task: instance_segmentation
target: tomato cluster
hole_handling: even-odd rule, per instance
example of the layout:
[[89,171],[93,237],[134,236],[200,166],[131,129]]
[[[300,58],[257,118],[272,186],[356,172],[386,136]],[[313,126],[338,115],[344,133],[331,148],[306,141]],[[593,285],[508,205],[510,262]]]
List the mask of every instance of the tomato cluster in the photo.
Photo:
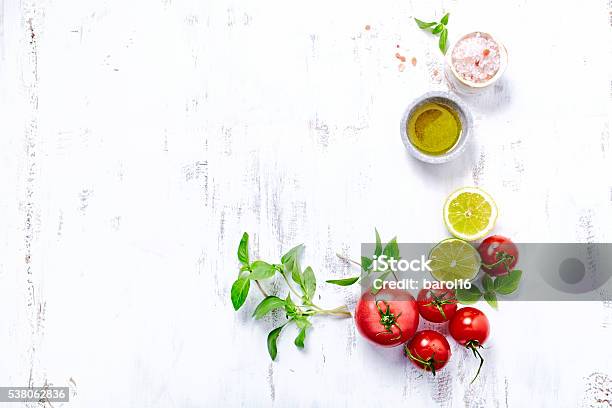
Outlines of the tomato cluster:
[[405,355],[416,366],[434,374],[447,364],[451,356],[451,347],[445,336],[434,330],[417,331],[420,317],[431,322],[438,323],[449,322],[449,332],[456,342],[469,349],[481,359],[481,367],[483,360],[478,350],[487,339],[490,329],[488,320],[484,313],[474,307],[465,307],[458,309],[454,291],[442,289],[432,290],[424,289],[420,291],[416,299],[409,293],[402,290],[385,288],[373,294],[369,291],[363,294],[356,307],[355,318],[358,331],[366,338],[377,345],[385,347],[393,347],[405,344],[404,349]]
[[[481,360],[474,381],[478,375],[484,360],[479,350],[487,340],[490,330],[489,320],[483,312],[473,307],[458,307],[454,289],[422,289],[415,300],[411,294],[402,290],[385,288],[373,294],[369,291],[363,294],[356,307],[355,316],[357,328],[362,335],[375,344],[386,347],[394,347],[404,344],[404,354],[416,366],[430,372],[434,375],[447,364],[451,356],[451,347],[445,336],[436,330],[425,330],[417,331],[420,318],[435,323],[448,323],[448,332],[457,343],[470,351]],[[484,240],[478,248],[482,261],[482,268],[485,273],[495,276],[506,274],[518,261],[518,250],[512,241],[502,236],[491,236]]]

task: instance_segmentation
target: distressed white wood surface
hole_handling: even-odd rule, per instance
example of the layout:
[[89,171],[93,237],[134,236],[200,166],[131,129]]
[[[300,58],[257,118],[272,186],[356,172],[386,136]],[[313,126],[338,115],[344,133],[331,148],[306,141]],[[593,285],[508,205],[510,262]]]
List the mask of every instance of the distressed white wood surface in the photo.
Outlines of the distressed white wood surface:
[[[441,202],[451,190],[464,185],[480,185],[494,196],[501,210],[497,231],[520,241],[609,241],[612,237],[612,163],[610,135],[610,4],[606,1],[343,1],[329,2],[156,0],[124,1],[0,0],[0,369],[0,385],[70,385],[73,402],[54,407],[339,406],[384,405],[462,407],[608,407],[612,396],[612,309],[609,303],[553,304],[506,304],[492,316],[492,334],[481,379],[469,386],[477,361],[453,344],[453,360],[435,379],[420,375],[397,350],[376,349],[357,336],[351,320],[317,319],[303,352],[295,349],[290,331],[280,337],[278,362],[270,363],[265,346],[266,334],[278,321],[253,322],[249,314],[259,298],[256,293],[238,314],[231,309],[228,290],[236,274],[235,250],[242,231],[252,233],[251,252],[269,260],[296,243],[306,243],[305,263],[313,265],[319,280],[354,273],[333,256],[337,250],[358,257],[360,242],[371,240],[375,225],[387,239],[396,233],[401,241],[435,242],[447,236],[441,220]],[[450,37],[478,29],[491,31],[506,41],[511,63],[502,82],[485,95],[468,98],[477,124],[472,145],[460,159],[446,166],[428,167],[407,157],[397,131],[401,113],[409,100],[431,89],[445,89],[435,40],[415,27],[410,17],[436,18],[450,10]],[[318,285],[323,305],[354,305],[359,289]],[[396,51],[408,58],[401,72]]]

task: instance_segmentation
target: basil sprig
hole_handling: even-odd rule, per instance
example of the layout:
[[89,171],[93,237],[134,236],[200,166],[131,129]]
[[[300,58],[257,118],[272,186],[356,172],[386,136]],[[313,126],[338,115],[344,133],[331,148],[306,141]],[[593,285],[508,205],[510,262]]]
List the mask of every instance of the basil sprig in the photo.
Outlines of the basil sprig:
[[494,309],[498,309],[497,295],[508,295],[514,293],[518,288],[523,271],[515,269],[508,272],[507,274],[498,276],[494,278],[485,273],[481,280],[482,290],[474,283],[472,283],[470,289],[462,289],[460,288],[456,290],[456,296],[458,301],[463,304],[472,304],[478,301],[482,296]]
[[439,35],[439,40],[438,42],[439,48],[443,54],[446,54],[447,49],[447,45],[448,31],[446,27],[448,23],[450,13],[446,13],[439,22],[425,22],[414,17],[414,19],[419,28],[424,30],[429,31],[434,35]]
[[[299,348],[304,348],[304,343],[308,329],[312,326],[310,318],[317,315],[325,315],[343,317],[352,316],[345,305],[334,309],[324,309],[316,305],[313,301],[317,284],[315,274],[311,267],[307,267],[302,271],[299,262],[304,246],[299,245],[291,249],[281,257],[281,264],[273,264],[260,260],[250,261],[248,246],[249,235],[245,232],[238,246],[237,256],[241,265],[238,276],[231,288],[231,301],[235,310],[239,310],[245,302],[249,293],[251,282],[254,282],[264,298],[257,306],[252,314],[255,319],[260,319],[277,309],[284,309],[287,321],[270,332],[267,339],[267,346],[270,357],[274,360],[277,355],[277,340],[284,328],[290,323],[294,323],[299,331],[293,343]],[[273,278],[280,274],[288,289],[287,295],[284,299],[274,294],[268,294],[259,282]],[[297,303],[292,299],[291,294],[297,299]],[[297,289],[293,286],[297,284]]]

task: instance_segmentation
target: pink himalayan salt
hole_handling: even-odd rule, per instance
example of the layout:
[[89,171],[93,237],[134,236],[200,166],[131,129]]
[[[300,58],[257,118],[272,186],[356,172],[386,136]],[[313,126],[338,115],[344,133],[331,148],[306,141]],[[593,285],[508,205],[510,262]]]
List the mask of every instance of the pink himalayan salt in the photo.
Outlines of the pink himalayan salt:
[[462,39],[455,45],[452,51],[452,63],[454,69],[459,76],[466,81],[474,83],[485,83],[495,76],[500,67],[500,50],[499,44],[492,39],[487,34],[482,35],[477,32]]

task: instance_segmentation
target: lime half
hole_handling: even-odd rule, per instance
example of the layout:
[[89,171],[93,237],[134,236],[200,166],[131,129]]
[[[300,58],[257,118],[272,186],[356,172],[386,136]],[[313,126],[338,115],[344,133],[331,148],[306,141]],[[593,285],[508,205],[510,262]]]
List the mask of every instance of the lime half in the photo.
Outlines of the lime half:
[[429,258],[431,261],[429,264],[433,277],[439,281],[470,280],[474,279],[478,274],[481,264],[481,259],[478,252],[470,243],[460,239],[454,238],[450,238],[440,242],[430,251]]
[[448,197],[443,210],[444,221],[449,231],[453,236],[468,241],[474,241],[486,235],[494,227],[497,217],[498,212],[495,203],[489,194],[478,188],[474,187],[464,187],[454,192]]

